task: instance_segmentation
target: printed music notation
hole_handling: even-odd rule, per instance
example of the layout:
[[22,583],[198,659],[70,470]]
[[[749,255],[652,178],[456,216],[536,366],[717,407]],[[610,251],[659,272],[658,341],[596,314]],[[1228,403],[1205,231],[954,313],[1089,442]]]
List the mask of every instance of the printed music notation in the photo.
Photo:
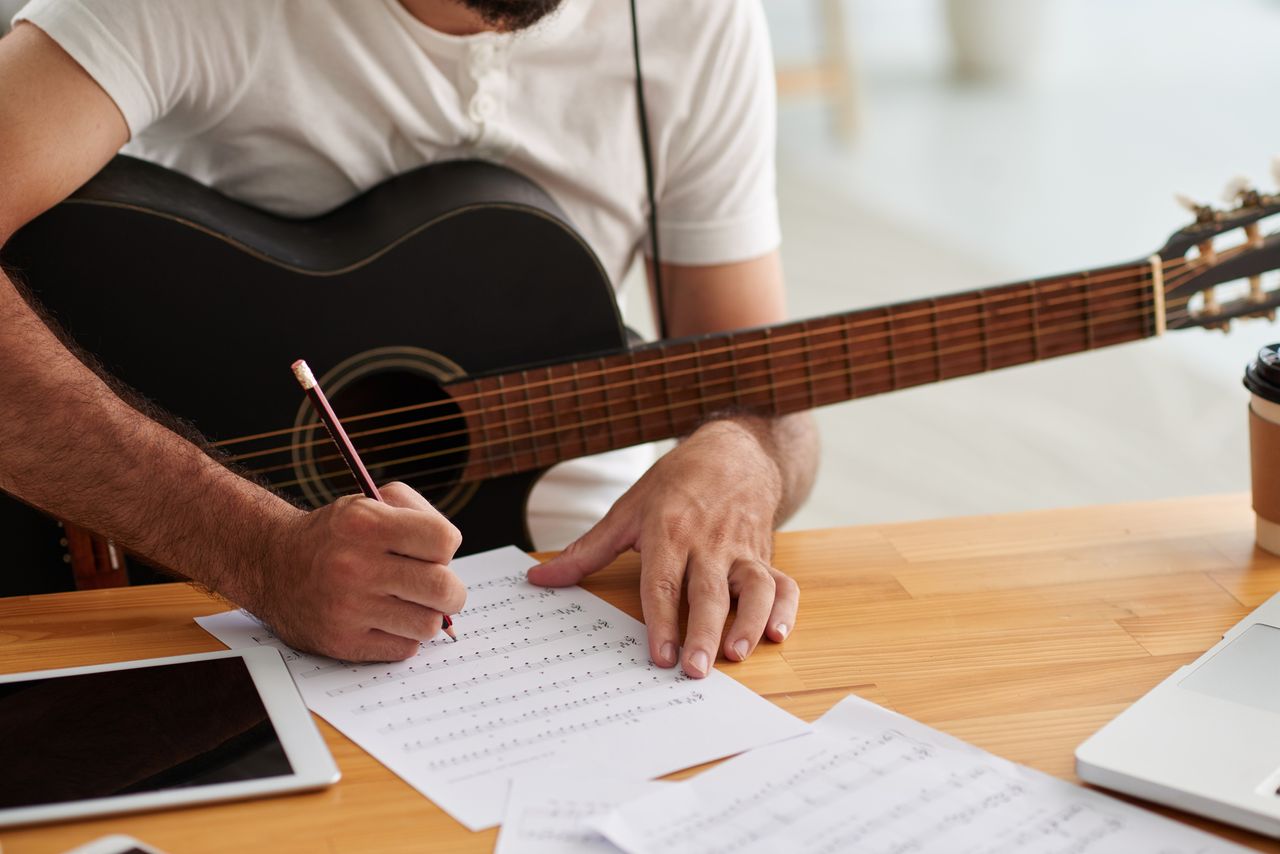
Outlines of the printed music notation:
[[413,658],[392,664],[353,664],[302,654],[288,648],[249,616],[236,611],[197,620],[228,646],[271,645],[279,647],[308,706],[473,830],[498,822],[512,778],[548,763],[595,763],[606,754],[617,772],[635,778],[652,777],[807,731],[808,727],[717,671],[705,680],[691,680],[677,669],[660,669],[648,659],[644,625],[580,588],[542,589],[527,583],[524,573],[534,562],[516,549],[506,549],[455,560],[451,566],[468,585],[468,603],[456,617],[457,643],[427,641]]
[[855,851],[871,854],[1114,854],[1157,850],[1164,854],[1207,854],[1244,849],[1111,798],[1004,760],[852,695],[815,723],[813,734],[750,751],[689,780],[626,803],[588,822],[617,846],[632,854],[695,852],[713,854],[799,850],[821,854]]
[[616,854],[616,848],[589,824],[590,820],[605,814],[618,805],[653,793],[670,784],[664,782],[627,780],[601,775],[597,772],[588,774],[560,773],[520,778],[512,783],[494,854]]

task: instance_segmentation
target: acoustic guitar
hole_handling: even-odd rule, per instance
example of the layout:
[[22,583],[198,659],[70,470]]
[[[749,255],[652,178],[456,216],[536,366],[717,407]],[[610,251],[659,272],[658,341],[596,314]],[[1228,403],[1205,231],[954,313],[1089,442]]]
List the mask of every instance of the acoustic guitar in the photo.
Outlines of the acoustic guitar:
[[[728,409],[776,415],[1156,336],[1170,329],[1224,326],[1237,317],[1274,316],[1280,289],[1264,289],[1260,276],[1280,263],[1280,234],[1262,235],[1258,221],[1280,211],[1280,197],[1242,188],[1233,210],[1196,206],[1196,219],[1150,257],[1097,269],[765,327],[631,346],[603,267],[549,195],[523,177],[493,164],[463,161],[431,165],[386,181],[325,216],[287,221],[243,205],[172,171],[121,155],[67,200],[28,224],[5,245],[0,259],[77,341],[117,377],[200,430],[229,461],[283,492],[316,506],[357,488],[294,381],[288,365],[303,355],[316,370],[376,481],[403,480],[416,487],[460,527],[468,552],[507,544],[531,545],[524,519],[527,495],[542,471],[561,461],[687,433],[711,415]],[[51,570],[92,549],[85,538],[15,500],[0,495],[0,533],[6,545],[8,591],[48,589]],[[104,577],[123,578],[119,553],[98,543]],[[1230,248],[1214,242],[1229,231],[1241,236]]]

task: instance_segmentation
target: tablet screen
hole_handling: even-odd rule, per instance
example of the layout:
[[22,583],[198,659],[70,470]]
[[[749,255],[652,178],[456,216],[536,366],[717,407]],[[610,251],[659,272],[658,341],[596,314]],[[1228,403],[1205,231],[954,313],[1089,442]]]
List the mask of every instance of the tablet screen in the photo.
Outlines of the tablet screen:
[[0,683],[0,809],[289,775],[293,770],[242,657],[226,657],[121,670]]

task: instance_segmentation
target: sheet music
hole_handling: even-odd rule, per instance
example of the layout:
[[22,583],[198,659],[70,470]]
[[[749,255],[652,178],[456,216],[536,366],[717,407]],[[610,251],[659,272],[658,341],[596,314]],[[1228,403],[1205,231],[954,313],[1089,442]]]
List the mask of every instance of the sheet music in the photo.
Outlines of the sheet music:
[[557,769],[555,775],[541,775],[517,778],[512,783],[494,854],[616,854],[617,848],[589,824],[587,820],[601,816],[623,803],[643,797],[672,784],[659,781],[637,781],[601,776],[588,770]]
[[1109,797],[1000,758],[855,696],[848,696],[817,722],[811,735],[751,751],[692,778],[625,805],[593,823],[613,842],[631,854],[795,851],[815,854],[900,852],[950,854],[1212,854],[1247,850]]
[[525,571],[537,562],[511,547],[454,560],[452,567],[468,585],[468,602],[456,618],[457,644],[442,636],[422,645],[416,657],[397,663],[355,664],[296,652],[244,612],[234,611],[196,619],[200,625],[232,649],[263,644],[280,648],[306,705],[473,831],[499,823],[511,777],[554,763],[607,763],[612,774],[643,780],[809,731],[809,726],[716,670],[703,680],[692,680],[676,669],[661,669],[650,663],[644,625],[581,588],[540,589],[525,580]]

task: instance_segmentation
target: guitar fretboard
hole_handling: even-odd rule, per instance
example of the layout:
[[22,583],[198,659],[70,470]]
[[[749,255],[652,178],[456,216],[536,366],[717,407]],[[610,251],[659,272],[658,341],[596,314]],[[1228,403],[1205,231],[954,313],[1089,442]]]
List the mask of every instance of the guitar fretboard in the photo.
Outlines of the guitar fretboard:
[[461,381],[447,387],[468,420],[472,452],[462,480],[469,481],[547,467],[560,461],[686,434],[714,415],[728,411],[780,415],[862,397],[1142,339],[1156,334],[1150,264],[1140,262],[1063,276],[861,310],[762,328],[660,342],[624,352]]

